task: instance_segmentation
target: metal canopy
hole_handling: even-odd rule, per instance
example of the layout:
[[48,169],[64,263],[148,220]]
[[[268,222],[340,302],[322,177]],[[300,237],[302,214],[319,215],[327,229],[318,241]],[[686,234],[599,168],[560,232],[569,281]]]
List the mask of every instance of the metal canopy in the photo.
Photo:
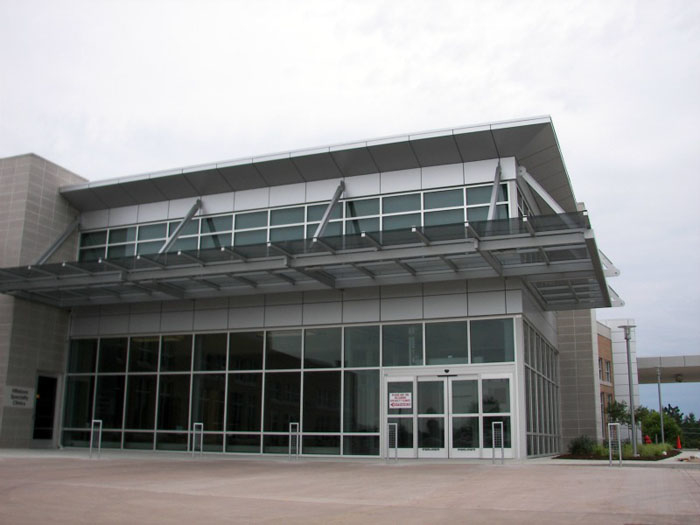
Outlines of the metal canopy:
[[637,357],[638,378],[639,384],[656,384],[659,380],[659,371],[660,373],[660,382],[665,383],[700,382],[700,355],[681,355],[677,356]]
[[520,277],[544,309],[555,310],[609,307],[611,298],[586,213],[567,214],[455,224],[338,236],[301,240],[102,260],[0,269],[0,292],[62,307],[102,304],[285,292],[290,290],[341,289],[355,287],[493,277]]
[[264,187],[415,168],[419,168],[497,158],[514,157],[567,213],[576,211],[576,203],[550,117],[542,117],[369,141],[217,163],[68,186],[61,189],[62,195],[80,211],[94,210]]

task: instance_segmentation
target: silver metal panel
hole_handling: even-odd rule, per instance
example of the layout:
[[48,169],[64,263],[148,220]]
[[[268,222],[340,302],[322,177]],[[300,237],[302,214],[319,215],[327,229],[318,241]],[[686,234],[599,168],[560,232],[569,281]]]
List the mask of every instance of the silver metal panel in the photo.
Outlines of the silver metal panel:
[[393,143],[374,145],[369,145],[369,149],[372,156],[379,169],[380,172],[391,171],[395,171],[421,167],[408,142],[400,142],[398,143]]
[[139,202],[127,192],[121,182],[113,185],[97,185],[91,188],[93,194],[109,208],[125,206],[137,204]]
[[217,169],[219,173],[233,190],[237,191],[260,188],[268,185],[253,164],[251,159],[247,161],[227,164],[223,163],[217,165]]
[[462,159],[460,155],[459,150],[452,134],[448,136],[444,136],[436,138],[425,138],[421,140],[417,138],[411,137],[411,146],[419,162],[422,167],[461,163]]
[[137,180],[122,184],[123,189],[128,193],[134,202],[139,203],[148,203],[166,200],[165,196],[151,180]]
[[476,161],[494,158],[498,158],[498,153],[495,147],[491,134],[489,130],[483,130],[459,135],[456,130],[454,137],[459,149],[460,155],[464,162]]
[[362,143],[361,147],[353,146],[352,150],[339,147],[338,149],[331,148],[331,154],[336,164],[342,173],[347,177],[359,175],[364,175],[379,172],[379,167],[375,162],[366,146]]
[[271,160],[261,159],[254,159],[254,164],[265,180],[270,181],[270,185],[280,185],[304,182],[304,180],[294,164],[288,156]]
[[195,189],[199,195],[206,195],[220,193],[225,193],[234,190],[227,181],[219,172],[216,168],[197,172],[184,172],[183,175]]
[[151,180],[162,194],[169,200],[197,196],[198,194],[194,187],[190,184],[188,180],[180,174],[173,176],[163,176],[153,177]]
[[292,155],[291,159],[296,166],[305,181],[314,181],[340,177],[344,175],[339,169],[329,151],[308,155],[298,156]]

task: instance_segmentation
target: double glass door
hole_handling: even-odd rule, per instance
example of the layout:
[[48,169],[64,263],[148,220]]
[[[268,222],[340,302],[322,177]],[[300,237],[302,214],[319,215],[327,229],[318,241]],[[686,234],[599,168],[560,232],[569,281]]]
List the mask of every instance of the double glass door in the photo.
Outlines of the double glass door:
[[481,445],[480,438],[480,399],[478,378],[466,376],[448,376],[446,377],[419,377],[415,379],[387,378],[387,423],[397,423],[398,451],[399,457],[431,457],[436,458],[459,457],[479,457]]

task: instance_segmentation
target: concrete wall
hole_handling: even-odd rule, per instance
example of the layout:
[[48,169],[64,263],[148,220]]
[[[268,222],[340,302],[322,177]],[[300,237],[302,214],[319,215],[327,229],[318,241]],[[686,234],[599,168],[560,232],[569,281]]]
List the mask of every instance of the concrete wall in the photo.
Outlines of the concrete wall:
[[[69,325],[69,313],[1,294],[0,299],[0,399],[4,399],[0,411],[0,447],[26,447],[36,445],[32,439],[34,408],[5,407],[6,386],[35,389],[38,374],[59,376],[64,372],[66,341]],[[58,186],[83,182],[82,178],[33,154],[0,159],[0,267],[8,267],[31,264],[37,260],[78,214],[58,193]],[[73,234],[49,261],[74,260],[77,246],[77,234]]]
[[598,371],[597,329],[594,310],[571,310],[557,313],[558,337],[558,349],[560,353],[560,386],[562,437],[564,451],[572,439],[584,435],[597,439],[602,439],[600,405]]

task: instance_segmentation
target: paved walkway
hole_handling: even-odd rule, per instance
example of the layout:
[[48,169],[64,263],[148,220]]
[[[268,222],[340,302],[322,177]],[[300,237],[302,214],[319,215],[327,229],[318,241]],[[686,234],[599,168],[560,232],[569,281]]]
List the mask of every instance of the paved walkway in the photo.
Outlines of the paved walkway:
[[657,464],[615,468],[598,465],[578,465],[561,460],[541,459],[495,465],[482,461],[403,461],[388,464],[380,460],[297,460],[211,456],[192,459],[187,455],[107,452],[99,459],[89,459],[84,451],[5,451],[0,451],[0,523],[232,523],[504,523],[627,523],[700,524],[700,468],[665,468]]

